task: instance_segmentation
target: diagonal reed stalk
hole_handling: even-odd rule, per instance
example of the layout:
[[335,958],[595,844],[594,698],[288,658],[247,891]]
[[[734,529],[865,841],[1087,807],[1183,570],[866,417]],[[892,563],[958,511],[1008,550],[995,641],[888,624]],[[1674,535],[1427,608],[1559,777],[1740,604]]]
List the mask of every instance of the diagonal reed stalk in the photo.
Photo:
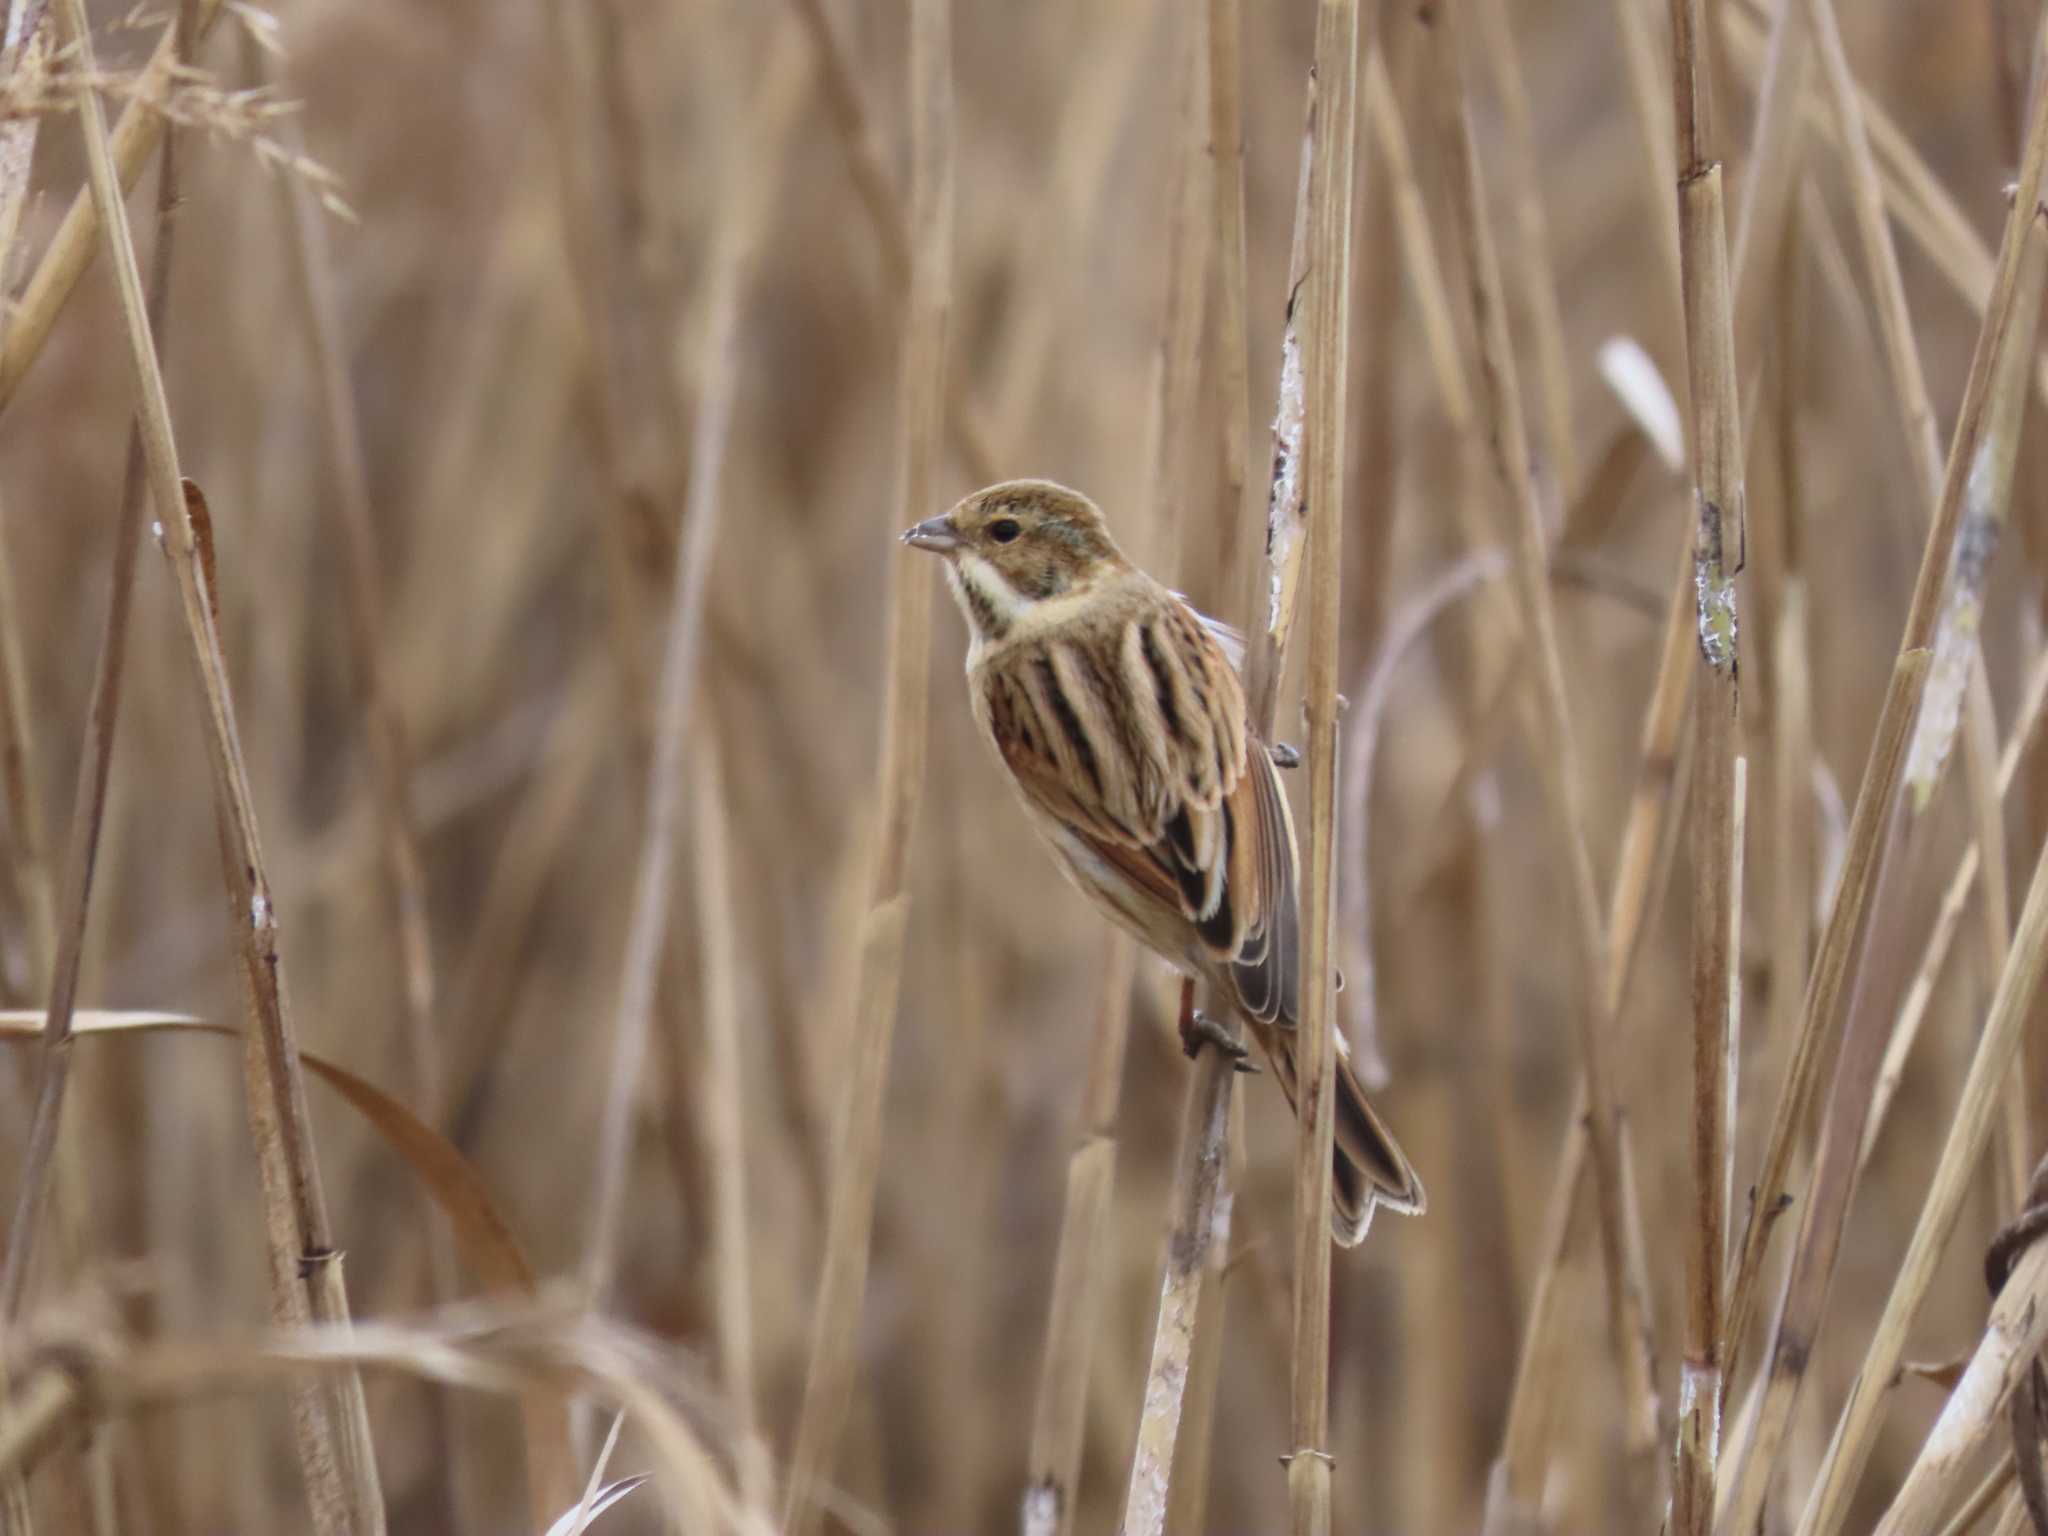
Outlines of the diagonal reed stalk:
[[1728,1221],[1731,1114],[1729,1096],[1740,906],[1736,751],[1740,727],[1736,575],[1743,562],[1747,512],[1721,170],[1709,138],[1709,77],[1699,47],[1704,20],[1703,0],[1672,0],[1677,192],[1693,440],[1695,620],[1699,666],[1693,693],[1692,863],[1695,885],[1692,920],[1693,1104],[1691,1159],[1693,1210],[1686,1261],[1686,1307],[1671,1522],[1675,1536],[1704,1536],[1712,1528],[1722,1394],[1722,1294]]
[[[2048,863],[2038,868],[2032,888],[1921,1217],[1800,1521],[1801,1536],[1838,1531],[1867,1457],[1887,1386],[1902,1351],[1905,1330],[1926,1291],[1934,1259],[1957,1215],[1961,1193],[1990,1128],[1989,1115],[2018,1047],[2020,1024],[2039,974],[2041,944],[2048,939]],[[2043,94],[2030,125],[2015,204],[2007,219],[1992,297],[1972,360],[1938,505],[1900,647],[1900,663],[1930,644],[1965,510],[1967,481],[1989,431],[1989,400],[2003,350],[2014,345],[2031,351],[2032,338],[2016,325],[2019,281],[2031,223],[2037,215],[2048,151],[2048,93]],[[1865,778],[1841,893],[1836,913],[1851,902],[1849,871],[1857,866],[1860,846],[1879,843],[1880,811],[1863,803],[1876,797],[1887,811],[1895,783]],[[1879,730],[1895,716],[1910,720],[1921,704],[1925,667],[1916,685],[1896,672]]]
[[[909,854],[924,774],[932,574],[898,557],[893,565],[877,831],[868,910],[864,920],[849,1065],[837,1133],[837,1163],[829,1201],[824,1262],[812,1324],[809,1366],[790,1465],[783,1526],[794,1536],[816,1531],[824,1513],[817,1494],[831,1476],[852,1388],[882,1140],[882,1111],[907,932]],[[954,143],[950,0],[914,0],[909,25],[910,121],[912,156],[911,266],[902,363],[898,494],[890,512],[920,519],[931,510],[945,389],[947,324],[951,306]]]
[[[116,284],[135,396],[148,487],[166,555],[173,567],[205,713],[230,919],[237,943],[248,1013],[249,1112],[265,1191],[266,1227],[274,1306],[280,1321],[346,1325],[349,1314],[341,1257],[329,1219],[306,1114],[305,1093],[278,949],[278,930],[218,632],[210,516],[198,490],[181,478],[164,383],[148,320],[135,250],[121,198],[119,171],[92,76],[92,43],[83,0],[60,0],[58,12],[82,73],[77,97],[97,226]],[[294,1392],[294,1419],[317,1530],[378,1533],[385,1525],[360,1378],[352,1368],[338,1373],[330,1386]]]
[[1314,68],[1321,133],[1311,170],[1305,359],[1308,528],[1308,642],[1306,688],[1310,812],[1303,889],[1294,1232],[1292,1450],[1286,1466],[1293,1536],[1328,1536],[1332,1526],[1329,1396],[1335,1051],[1335,951],[1340,593],[1351,279],[1351,222],[1357,106],[1358,5],[1355,0],[1321,0],[1317,14]]

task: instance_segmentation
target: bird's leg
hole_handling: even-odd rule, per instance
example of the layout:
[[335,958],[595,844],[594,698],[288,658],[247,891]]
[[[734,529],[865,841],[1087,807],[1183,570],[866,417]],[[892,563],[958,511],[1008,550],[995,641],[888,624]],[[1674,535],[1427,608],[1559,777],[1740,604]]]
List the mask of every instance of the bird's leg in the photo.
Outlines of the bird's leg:
[[1204,1044],[1211,1045],[1229,1058],[1238,1072],[1254,1073],[1260,1070],[1249,1058],[1249,1048],[1228,1025],[1194,1008],[1194,979],[1188,978],[1183,981],[1179,1022],[1179,1032],[1184,1053],[1191,1059],[1197,1058]]

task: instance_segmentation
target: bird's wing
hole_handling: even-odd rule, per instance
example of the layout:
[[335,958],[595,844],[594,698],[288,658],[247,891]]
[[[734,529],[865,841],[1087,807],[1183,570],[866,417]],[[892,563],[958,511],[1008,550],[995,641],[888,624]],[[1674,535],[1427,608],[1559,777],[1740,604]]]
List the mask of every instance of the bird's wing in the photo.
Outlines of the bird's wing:
[[1243,1008],[1258,1022],[1291,1026],[1298,1013],[1293,828],[1270,757],[1246,726],[1244,694],[1234,666],[1211,627],[1184,602],[1163,595],[1113,625],[1053,635],[990,660],[977,692],[985,726],[1025,798],[1099,857],[1110,876],[1183,920],[1234,982]]

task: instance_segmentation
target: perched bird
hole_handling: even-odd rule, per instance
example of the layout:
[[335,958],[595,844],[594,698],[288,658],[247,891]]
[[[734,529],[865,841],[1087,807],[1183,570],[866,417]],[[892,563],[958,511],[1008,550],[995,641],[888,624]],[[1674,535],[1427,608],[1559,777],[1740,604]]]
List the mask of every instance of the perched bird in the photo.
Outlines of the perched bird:
[[[1241,678],[1242,640],[1130,563],[1116,544],[1098,507],[1084,495],[1050,481],[1020,480],[991,486],[904,532],[905,544],[940,555],[970,632],[967,673],[974,717],[1005,767],[1037,829],[1072,882],[1149,948],[1229,1001],[1265,1051],[1291,1104],[1296,1100],[1296,1033],[1300,1010],[1296,840],[1272,756],[1249,722]],[[1337,1034],[1334,1194],[1336,1240],[1347,1247],[1362,1239],[1376,1205],[1412,1215],[1424,1209],[1425,1193],[1408,1161],[1363,1094]],[[1241,1059],[1247,1052],[1234,1033],[1183,1003],[1183,1041],[1192,1056],[1205,1038]]]

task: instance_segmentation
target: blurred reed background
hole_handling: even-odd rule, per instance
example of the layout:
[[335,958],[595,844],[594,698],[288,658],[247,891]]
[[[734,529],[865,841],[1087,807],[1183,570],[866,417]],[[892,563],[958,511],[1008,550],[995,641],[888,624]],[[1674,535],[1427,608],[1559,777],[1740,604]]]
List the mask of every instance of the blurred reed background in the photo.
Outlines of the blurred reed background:
[[[1088,491],[1141,562],[1232,623],[1255,626],[1316,5],[597,0],[588,5],[188,2],[189,71],[153,68],[176,16],[93,4],[93,72],[66,30],[75,0],[13,0],[0,174],[10,306],[0,331],[1,999],[19,1041],[0,1055],[0,1187],[42,1235],[11,1285],[0,1442],[9,1530],[156,1532],[390,1530],[536,1531],[548,1495],[574,1503],[612,1416],[627,1411],[606,1478],[656,1471],[599,1529],[773,1527],[797,1471],[829,1530],[1115,1529],[1143,1403],[1189,1065],[1171,1029],[1178,986],[1062,885],[970,726],[958,618],[894,534],[992,477],[1049,476]],[[1671,441],[1691,430],[1669,13],[1661,3],[1362,5],[1358,40],[1338,686],[1344,692],[1338,1010],[1431,1199],[1334,1258],[1331,1382],[1336,1530],[1655,1530],[1688,1400],[1687,1253],[1696,1251],[1693,894],[1720,889],[1687,836],[1695,479]],[[2015,916],[2048,826],[2048,754],[2018,751],[2000,815],[1995,752],[2037,714],[2048,508],[2031,368],[2041,251],[2001,241],[2030,115],[2039,7],[2015,0],[1840,8],[1825,0],[1706,0],[1701,158],[1722,158],[1747,529],[1735,750],[1747,760],[1728,1272],[1737,1308],[1719,1450],[1724,1532],[1871,1530],[1901,1491],[1956,1378],[1893,1371],[1978,1348],[1987,1243],[2019,1214],[2048,1113],[2038,930]],[[1168,1529],[1266,1532],[1286,1525],[1294,1130],[1270,1081],[1244,1078],[1244,1158],[1219,1230]],[[1989,680],[1937,785],[1881,796],[1850,839],[1927,532],[1948,477]],[[177,458],[153,442],[122,492],[140,335],[95,222],[76,286],[37,279],[93,166],[81,87],[177,156],[167,223],[152,153],[127,200],[141,283],[175,231],[156,335]],[[2024,1529],[2002,1425],[1916,1481],[1898,1530]],[[75,949],[79,1019],[53,1163],[31,1150],[44,1012]],[[192,659],[217,634],[261,857],[215,822],[236,781]],[[1929,1229],[1926,1300],[1881,1332],[1960,1100],[1952,1224]],[[1094,1299],[1053,1282],[1070,1185],[1105,1197]],[[122,540],[141,544],[118,695],[88,723]],[[880,1093],[872,1226],[827,1215],[864,1143],[848,1085]],[[82,950],[70,944],[79,828],[111,720],[111,768]],[[1589,1180],[1565,1182],[1586,1019],[1602,1053]],[[2021,1044],[2011,1089],[1964,1094],[1988,1014]],[[1808,987],[1845,863],[1868,930]],[[297,1141],[285,1033],[371,1090],[310,1081]],[[1870,1352],[1869,1410],[1868,1468],[1828,1446]],[[890,931],[869,916],[897,859],[909,906],[894,1010]],[[1540,679],[1534,594],[1552,606],[1568,751]],[[187,557],[177,473],[205,488],[213,555]],[[1959,416],[1986,467],[1982,502],[1942,466]],[[1521,480],[1549,556],[1510,579]],[[139,1029],[147,1010],[252,1030],[269,1054],[182,1027]],[[1613,338],[1632,337],[1677,398],[1607,366]],[[833,1249],[866,1294],[813,1322]],[[1792,1199],[1744,1264],[1752,1185]],[[1299,664],[1281,690],[1280,736],[1305,744]],[[1076,1456],[1079,1482],[1033,1511],[1026,1489]],[[1611,1204],[1626,1298],[1610,1295],[1600,1224]],[[928,667],[904,581],[932,584]],[[1806,1071],[1768,1174],[1781,1084]],[[843,1360],[843,1434],[818,1361]],[[1121,1078],[1099,1058],[1127,1007]],[[1928,685],[1953,714],[1968,665]],[[378,1492],[349,1434],[367,1418]]]

